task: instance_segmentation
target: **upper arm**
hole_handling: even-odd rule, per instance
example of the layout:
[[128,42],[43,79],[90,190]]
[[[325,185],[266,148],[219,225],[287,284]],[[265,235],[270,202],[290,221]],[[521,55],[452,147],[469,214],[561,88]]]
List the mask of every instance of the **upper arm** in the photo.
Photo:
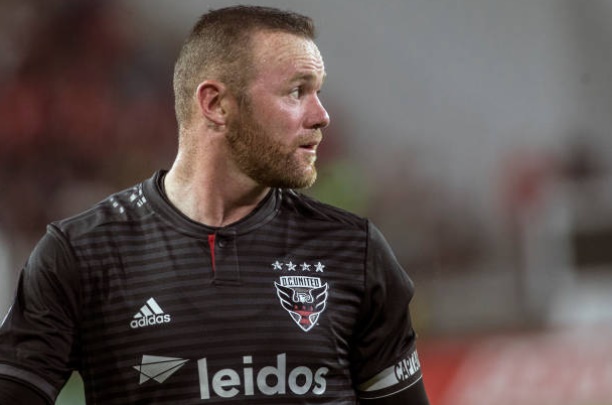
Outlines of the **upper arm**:
[[414,285],[395,257],[391,249],[378,229],[370,223],[366,258],[365,291],[360,321],[357,328],[352,355],[353,374],[358,397],[366,403],[383,404],[428,405],[423,383],[420,364],[416,348],[416,336],[411,319],[409,305],[414,293]]
[[40,390],[52,401],[75,367],[75,349],[77,345],[77,325],[79,317],[79,303],[78,280],[75,271],[75,260],[67,242],[57,229],[50,227],[48,232],[39,242],[33,251],[20,274],[16,296],[9,311],[0,328],[0,377],[23,382]]

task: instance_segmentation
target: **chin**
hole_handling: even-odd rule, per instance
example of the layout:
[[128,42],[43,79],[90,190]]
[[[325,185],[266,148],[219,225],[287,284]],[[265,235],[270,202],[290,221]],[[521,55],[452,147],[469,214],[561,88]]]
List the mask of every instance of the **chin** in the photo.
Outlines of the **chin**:
[[317,176],[317,172],[313,168],[313,172],[309,173],[308,176],[304,176],[302,179],[301,178],[298,185],[292,188],[302,189],[306,189],[309,188],[315,183]]
[[274,181],[269,186],[273,187],[291,189],[306,189],[310,187],[315,183],[317,177],[317,173],[314,169],[308,172],[301,176],[283,176]]

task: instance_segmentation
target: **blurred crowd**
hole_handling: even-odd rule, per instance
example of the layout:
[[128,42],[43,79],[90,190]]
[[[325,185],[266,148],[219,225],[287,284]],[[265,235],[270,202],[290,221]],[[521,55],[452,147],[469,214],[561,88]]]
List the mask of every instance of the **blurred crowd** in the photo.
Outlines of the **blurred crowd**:
[[148,43],[131,28],[139,25],[125,22],[135,17],[112,1],[85,1],[7,0],[0,4],[0,182],[3,186],[0,211],[0,226],[11,238],[38,239],[48,222],[73,213],[89,200],[100,198],[109,190],[125,186],[140,178],[147,176],[174,152],[175,133],[170,94],[169,60],[173,59],[164,48],[164,44]]

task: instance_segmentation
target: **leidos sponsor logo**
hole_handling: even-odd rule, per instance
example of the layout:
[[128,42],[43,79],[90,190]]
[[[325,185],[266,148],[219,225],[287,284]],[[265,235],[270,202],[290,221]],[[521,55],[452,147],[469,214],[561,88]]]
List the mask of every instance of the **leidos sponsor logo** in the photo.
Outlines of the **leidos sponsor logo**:
[[269,396],[286,394],[290,392],[297,395],[303,395],[309,392],[320,395],[326,391],[326,381],[325,377],[329,370],[327,367],[321,367],[314,371],[305,366],[298,366],[287,373],[286,366],[286,353],[276,355],[276,366],[266,366],[260,369],[256,374],[252,365],[252,356],[244,356],[242,374],[231,368],[222,369],[212,374],[208,367],[208,363],[206,357],[197,361],[198,365],[201,399],[210,399],[212,393],[221,398],[231,398],[241,394],[248,396],[263,394]]
[[140,309],[134,316],[132,321],[130,323],[130,327],[133,329],[159,324],[168,323],[171,321],[171,317],[169,314],[165,314],[154,299],[155,298],[150,298]]
[[[326,391],[326,376],[329,371],[328,367],[321,367],[315,370],[305,366],[299,366],[287,371],[287,364],[286,353],[276,355],[276,364],[257,368],[253,367],[253,357],[249,355],[243,357],[243,365],[242,370],[227,368],[216,370],[209,368],[208,359],[204,358],[197,361],[200,392],[200,399],[207,400],[214,398],[232,398],[239,395],[246,396],[303,395],[310,392],[316,395],[323,395]],[[140,373],[140,385],[150,380],[154,380],[161,384],[184,365],[189,359],[147,355],[143,355],[140,364],[132,367]]]

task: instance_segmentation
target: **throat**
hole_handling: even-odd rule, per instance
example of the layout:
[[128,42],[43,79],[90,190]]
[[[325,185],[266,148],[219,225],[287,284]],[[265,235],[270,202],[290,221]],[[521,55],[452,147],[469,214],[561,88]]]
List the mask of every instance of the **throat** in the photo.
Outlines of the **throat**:
[[266,196],[270,189],[266,187],[239,187],[228,183],[208,181],[204,178],[201,182],[193,179],[178,179],[172,176],[172,170],[163,178],[163,187],[167,198],[172,205],[184,215],[193,221],[212,227],[224,227],[241,220],[252,212]]

